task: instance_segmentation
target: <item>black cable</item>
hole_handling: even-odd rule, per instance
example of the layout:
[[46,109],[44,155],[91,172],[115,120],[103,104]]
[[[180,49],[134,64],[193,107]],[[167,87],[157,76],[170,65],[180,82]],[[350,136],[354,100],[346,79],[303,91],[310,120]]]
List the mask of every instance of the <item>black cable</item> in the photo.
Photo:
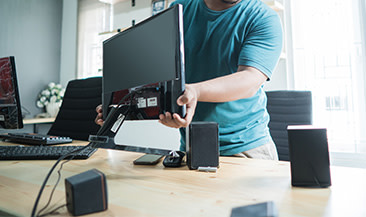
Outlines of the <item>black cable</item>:
[[39,211],[38,212],[36,215],[36,216],[40,216],[47,215],[47,214],[40,215],[42,211],[46,209],[49,205],[51,201],[55,190],[61,178],[61,172],[63,165],[72,160],[75,156],[76,155],[72,155],[68,160],[63,162],[60,166],[59,170],[57,171],[58,173],[58,178],[53,188],[48,201],[46,205]]
[[[82,151],[88,147],[93,147],[94,143],[92,142],[87,145],[82,147],[82,148],[74,150],[60,157],[52,167],[46,177],[37,196],[35,203],[32,210],[31,217],[36,217],[36,211],[39,201],[46,184],[52,173],[59,163],[61,161],[73,154],[76,154]],[[129,108],[128,107],[127,114],[130,110],[131,105],[132,107],[132,102],[134,94],[138,91],[142,90],[144,88],[140,88],[132,91],[126,95],[121,99],[117,105],[117,109],[113,109],[108,116],[112,118],[117,111],[119,107],[129,96],[131,96]],[[103,135],[107,128],[104,124],[99,130],[97,133],[98,136]],[[37,215],[41,213],[40,212],[44,210],[46,208],[43,208]],[[67,161],[62,164],[69,162],[71,159]],[[47,207],[51,199],[50,199],[46,206]],[[55,188],[58,183],[58,181],[54,187]],[[52,198],[53,193],[52,191],[51,196]],[[62,165],[60,169],[59,171],[61,171]]]
[[[108,118],[108,117],[113,118],[113,117],[118,110],[118,109],[127,98],[131,96],[130,103],[129,107],[126,113],[127,114],[130,110],[131,105],[132,107],[132,102],[135,94],[136,92],[142,90],[144,88],[138,89],[132,91],[123,97],[114,108],[113,106],[112,108],[106,119],[106,123]],[[99,130],[97,133],[97,137],[98,136],[104,135],[106,130],[108,130],[108,128],[109,124],[104,124]]]
[[59,158],[56,162],[52,167],[46,177],[44,181],[38,194],[34,205],[32,210],[31,217],[35,217],[36,215],[36,210],[42,193],[48,180],[56,166],[60,163],[59,162],[73,154],[76,153],[80,152],[88,147],[90,147],[92,143],[89,143],[88,145],[81,147],[83,148],[77,149],[76,149],[60,157]]
[[53,214],[58,210],[61,208],[65,207],[66,206],[68,205],[66,204],[62,204],[64,205],[61,205],[57,207],[49,212],[41,215],[37,217],[42,217]]

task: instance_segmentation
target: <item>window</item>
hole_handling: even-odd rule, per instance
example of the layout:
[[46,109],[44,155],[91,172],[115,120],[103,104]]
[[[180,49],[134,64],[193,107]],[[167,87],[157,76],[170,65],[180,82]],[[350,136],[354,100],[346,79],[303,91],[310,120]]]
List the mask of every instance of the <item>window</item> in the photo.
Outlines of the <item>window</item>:
[[97,0],[79,0],[78,9],[78,67],[77,78],[84,78],[94,76],[102,76],[102,44],[104,40],[111,36],[107,34],[100,34],[111,30],[112,23],[111,14],[113,14],[113,8],[111,4],[106,4],[101,2]]
[[365,72],[366,67],[365,48],[365,39],[363,34],[365,11],[362,0],[321,0],[300,0],[291,2],[292,6],[292,12],[294,59],[294,67],[295,89],[304,89],[311,90],[313,94],[314,118],[314,123],[328,128],[329,149],[333,152],[366,152],[366,136],[364,132],[366,128],[365,89]]

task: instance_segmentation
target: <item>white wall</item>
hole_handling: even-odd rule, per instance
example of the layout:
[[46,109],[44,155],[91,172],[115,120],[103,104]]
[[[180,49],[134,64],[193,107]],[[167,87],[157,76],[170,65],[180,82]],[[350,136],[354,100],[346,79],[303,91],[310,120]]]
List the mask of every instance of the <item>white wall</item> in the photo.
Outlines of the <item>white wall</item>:
[[[151,4],[151,0],[136,0],[135,6],[132,6],[130,0],[128,0],[115,4],[114,7],[114,21],[113,19],[114,24],[113,25],[114,29],[130,27],[132,24],[132,20],[136,20],[135,21],[136,24],[141,21],[151,16],[152,14]],[[173,1],[174,0],[169,0],[168,5]]]
[[60,70],[60,48],[61,30],[62,8],[62,1],[56,0],[49,0],[45,1],[35,0],[0,0],[0,57],[11,56],[15,56],[20,96],[22,106],[29,110],[31,113],[30,117],[43,111],[35,106],[38,93],[50,82],[59,82]]
[[77,9],[78,1],[74,0],[63,0],[62,22],[61,43],[61,48],[60,71],[60,82],[65,88],[68,82],[68,81],[76,78],[77,54],[77,14],[78,10]]
[[287,90],[294,89],[293,56],[292,35],[291,10],[291,4],[290,0],[284,0],[282,1],[284,9],[280,11],[277,11],[280,17],[282,22],[283,32],[283,52],[276,68],[272,75],[271,80],[265,84],[265,91],[276,90]]
[[264,86],[264,88],[266,91],[277,90],[285,90],[289,89],[289,87],[288,74],[287,76],[288,70],[287,71],[288,66],[287,59],[280,59],[275,70],[272,75],[271,80],[266,82]]
[[115,4],[113,8],[114,12],[113,27],[113,29],[130,27],[132,24],[132,20],[136,20],[135,21],[136,24],[141,21],[151,16],[151,0],[137,0],[135,6],[133,7],[132,8],[131,1],[126,1],[119,3]]

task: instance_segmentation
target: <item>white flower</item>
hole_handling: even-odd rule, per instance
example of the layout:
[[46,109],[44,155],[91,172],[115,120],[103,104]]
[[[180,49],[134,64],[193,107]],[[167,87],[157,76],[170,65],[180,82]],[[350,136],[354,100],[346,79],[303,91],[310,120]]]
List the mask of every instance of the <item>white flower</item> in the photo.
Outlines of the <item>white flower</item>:
[[45,106],[39,101],[37,101],[37,105],[39,108],[43,108]]
[[54,82],[50,82],[48,86],[49,86],[49,88],[53,89],[51,88],[55,87],[56,84]]
[[40,92],[40,93],[36,102],[37,107],[42,108],[44,108],[47,104],[52,103],[61,103],[63,99],[65,91],[60,84],[55,84],[54,82],[50,82],[46,88]]
[[50,96],[51,92],[50,91],[46,89],[47,90],[44,90],[40,93],[44,96]]

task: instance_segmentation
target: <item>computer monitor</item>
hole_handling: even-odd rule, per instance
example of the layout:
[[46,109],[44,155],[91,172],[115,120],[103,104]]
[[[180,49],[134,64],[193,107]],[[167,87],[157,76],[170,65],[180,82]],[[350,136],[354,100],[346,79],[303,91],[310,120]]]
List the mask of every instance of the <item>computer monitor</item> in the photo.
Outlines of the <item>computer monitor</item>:
[[[107,117],[111,117],[111,105],[116,104],[129,94],[134,93],[121,104],[129,110],[126,120],[135,120],[158,119],[159,114],[167,111],[172,113],[176,113],[183,117],[185,116],[185,107],[178,106],[176,102],[178,97],[185,91],[184,59],[183,14],[183,6],[178,4],[159,13],[112,37],[103,43],[103,115],[106,122],[103,127],[110,126],[115,125],[118,114],[114,116],[114,121],[109,122]],[[114,138],[115,134],[118,130],[113,129],[114,126],[109,131],[101,134],[110,138],[106,144],[99,146],[102,148],[107,148],[157,154],[168,154],[170,150],[163,148],[153,148],[139,145],[135,146],[128,144],[114,144]]]
[[15,62],[15,58],[12,56],[8,57],[0,58],[0,128],[9,129],[18,129],[23,128],[23,123],[21,109],[19,93],[16,74]]
[[178,106],[176,102],[177,98],[183,93],[185,88],[184,59],[183,18],[181,5],[176,5],[158,14],[151,17],[120,33],[103,42],[103,116],[106,117],[109,112],[110,105],[118,103],[119,100],[127,94],[136,89],[141,89],[134,96],[132,100],[126,98],[126,105],[131,103],[134,105],[128,119],[158,119],[158,114],[166,111],[180,114],[183,118],[185,115],[185,107]]

